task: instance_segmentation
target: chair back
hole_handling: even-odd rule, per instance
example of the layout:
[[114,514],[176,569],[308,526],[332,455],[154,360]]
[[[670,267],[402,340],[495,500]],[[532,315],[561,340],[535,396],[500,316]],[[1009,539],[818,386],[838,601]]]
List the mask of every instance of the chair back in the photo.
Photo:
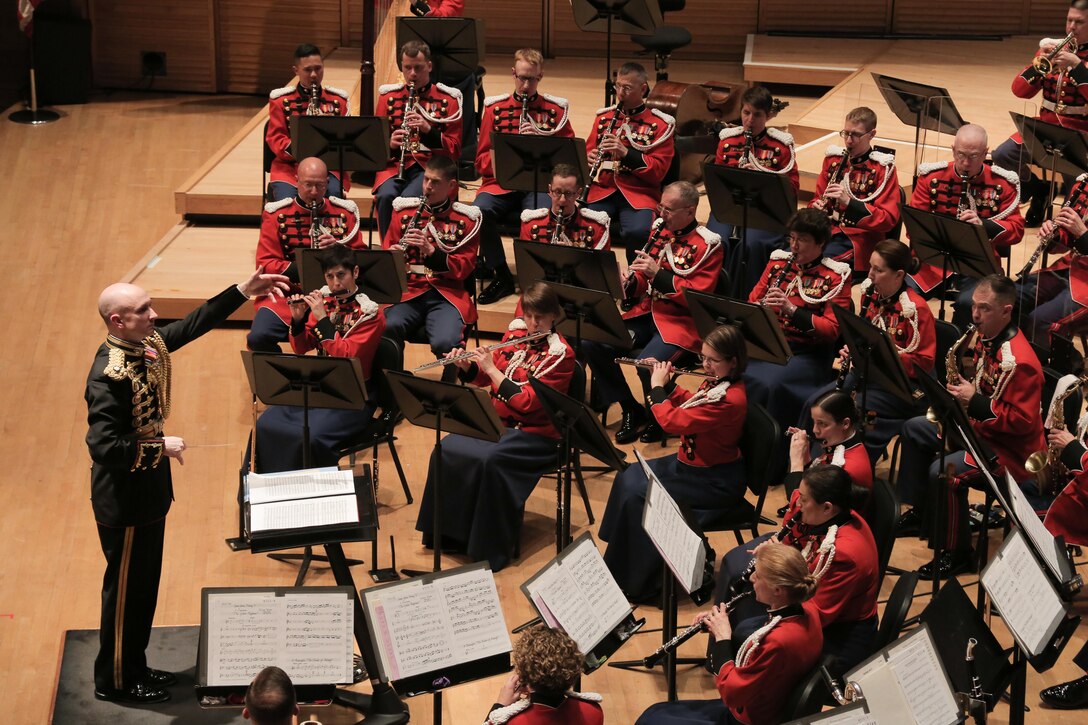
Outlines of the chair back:
[[587,380],[585,369],[579,361],[575,360],[568,388],[567,395],[581,402],[585,401],[586,384]]
[[757,511],[761,509],[775,464],[778,448],[777,444],[782,434],[780,425],[763,406],[749,401],[744,426],[741,435],[739,446],[743,454],[747,488],[758,497]]
[[262,194],[265,201],[271,201],[271,196],[268,187],[265,183],[265,178],[271,171],[271,167],[275,157],[274,153],[267,141],[267,137],[269,122],[266,120],[263,127],[262,138],[262,148],[263,152],[262,159]]
[[896,540],[896,530],[900,516],[900,502],[894,489],[885,479],[877,478],[873,482],[869,503],[863,514],[874,536],[878,555],[878,571],[879,583],[883,581],[890,555]]
[[[787,697],[781,716],[780,721],[785,722],[816,714],[821,711],[828,692],[827,687],[824,682],[819,664],[806,675],[794,688]],[[821,666],[825,661],[821,661]]]
[[717,284],[714,293],[723,296],[729,296],[731,289],[731,279],[728,271],[724,267],[720,270]]
[[396,403],[385,374],[389,371],[402,372],[404,368],[403,348],[396,340],[386,337],[382,337],[379,342],[372,365],[372,373],[369,388],[373,393],[376,404],[384,411],[396,410]]
[[919,578],[918,571],[902,573],[893,589],[886,604],[883,616],[880,622],[874,647],[874,651],[878,651],[897,639],[905,623]]
[[963,334],[955,324],[937,319],[935,323],[936,349],[935,371],[938,381],[943,385],[947,384],[945,365],[945,360],[948,352]]

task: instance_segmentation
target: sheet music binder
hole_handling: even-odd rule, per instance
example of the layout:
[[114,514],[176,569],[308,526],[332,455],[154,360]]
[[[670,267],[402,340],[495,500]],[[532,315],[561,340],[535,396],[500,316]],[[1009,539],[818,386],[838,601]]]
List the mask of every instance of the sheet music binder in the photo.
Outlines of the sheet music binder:
[[[636,456],[647,478],[648,486],[645,506],[643,512],[642,525],[667,566],[685,591],[690,594],[699,590],[703,583],[706,565],[706,551],[701,533],[691,528],[679,506],[650,468],[641,453],[636,451]],[[675,527],[671,542],[658,539],[654,520],[664,514],[664,522]],[[658,513],[654,512],[655,502],[660,509]],[[689,548],[688,552],[678,551],[685,546]],[[666,552],[662,546],[667,546],[670,550]],[[685,571],[684,564],[691,564]]]
[[[509,672],[511,668],[510,652],[512,648],[490,566],[486,561],[466,566],[425,574],[409,579],[376,586],[360,591],[360,596],[370,639],[373,645],[378,672],[371,674],[393,686],[400,695],[408,697],[437,692],[452,686]],[[397,676],[403,661],[397,659],[396,639],[405,635],[404,631],[389,629],[395,622],[396,611],[386,611],[389,593],[443,596],[442,586],[457,585],[457,581],[480,580],[480,572],[486,572],[486,580],[490,585],[490,594],[475,600],[490,606],[497,615],[493,621],[482,623],[497,631],[501,630],[505,640],[494,647],[503,651],[466,661],[458,661],[452,656],[435,668],[423,672]],[[426,622],[435,635],[445,635],[443,642],[452,641],[452,634],[445,629],[436,612],[430,612]],[[440,587],[427,593],[422,587]],[[419,615],[413,608],[408,616]]]
[[[637,631],[645,624],[645,619],[635,620],[633,610],[626,601],[622,592],[607,568],[591,534],[587,530],[559,554],[522,584],[520,588],[541,619],[549,626],[566,631],[556,616],[533,594],[538,594],[541,578],[562,568],[565,562],[575,555],[587,553],[594,557],[607,581],[604,586],[615,591],[609,591],[625,602],[626,614],[604,625],[602,632],[589,641],[577,641],[585,657],[583,671],[588,674],[600,667]],[[579,586],[579,594],[585,594],[584,590]],[[574,639],[576,634],[566,633]]]
[[810,716],[788,721],[783,725],[815,725],[819,723],[832,723],[836,725],[871,725],[874,721],[869,711],[868,703],[863,699],[844,706],[838,707]]
[[[294,682],[299,702],[319,702],[333,699],[337,684],[352,684],[354,638],[353,629],[353,606],[354,592],[351,587],[322,586],[318,587],[206,587],[201,590],[201,619],[198,645],[196,686],[197,698],[226,698],[243,695],[253,677],[264,667],[273,664],[285,670]],[[231,646],[229,633],[223,631],[230,617],[246,617],[251,624],[254,612],[262,612],[270,624],[275,620],[278,625],[286,626],[287,620],[283,613],[271,613],[269,603],[293,599],[316,606],[328,603],[329,595],[341,595],[344,601],[343,618],[337,625],[329,621],[322,624],[322,634],[334,639],[334,647],[343,649],[342,675],[328,682],[313,682],[312,670],[303,664],[300,669],[297,654],[288,656],[285,647],[282,658],[270,662],[266,656],[257,655],[239,667],[239,677],[227,683],[213,675],[216,667],[209,653]],[[224,608],[222,612],[211,613],[217,605]],[[213,631],[212,622],[219,624],[219,631]],[[245,657],[237,652],[232,652],[233,657]]]
[[1082,577],[1077,573],[1064,541],[1064,537],[1051,534],[1035,512],[1034,508],[1010,474],[1006,472],[1009,497],[1007,511],[1016,525],[1028,538],[1038,559],[1046,565],[1053,582],[1057,584],[1063,599],[1069,601],[1082,588]]

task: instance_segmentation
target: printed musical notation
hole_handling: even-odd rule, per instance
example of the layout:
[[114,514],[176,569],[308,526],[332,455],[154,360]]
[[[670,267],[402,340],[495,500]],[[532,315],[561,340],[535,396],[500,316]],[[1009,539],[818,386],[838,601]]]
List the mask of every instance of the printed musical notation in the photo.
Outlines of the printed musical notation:
[[655,547],[686,592],[690,593],[701,585],[705,559],[705,550],[701,537],[689,527],[676,503],[640,455],[637,454],[648,480],[647,495],[642,524]]
[[387,679],[394,681],[509,652],[511,645],[492,572],[488,569],[476,566],[443,574],[428,581],[414,580],[363,592],[364,601],[375,636],[380,668]]
[[982,584],[1011,631],[1026,651],[1033,656],[1041,654],[1058,628],[1066,614],[1065,606],[1058,593],[1032,554],[1024,535],[1015,529],[981,576]]
[[348,683],[352,682],[354,613],[351,599],[342,592],[315,592],[277,595],[275,591],[263,592],[215,592],[209,594],[205,624],[207,635],[207,686],[246,686],[260,670],[274,664],[284,669],[296,684],[321,684]]

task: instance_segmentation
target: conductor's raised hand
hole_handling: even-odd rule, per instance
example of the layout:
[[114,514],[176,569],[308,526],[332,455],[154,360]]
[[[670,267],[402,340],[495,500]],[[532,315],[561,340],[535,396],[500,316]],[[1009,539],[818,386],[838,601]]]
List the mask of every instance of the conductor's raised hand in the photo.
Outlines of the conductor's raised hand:
[[279,274],[264,274],[264,266],[259,266],[248,279],[236,286],[243,295],[252,298],[267,295],[271,297],[283,297],[288,290],[290,281],[286,276]]

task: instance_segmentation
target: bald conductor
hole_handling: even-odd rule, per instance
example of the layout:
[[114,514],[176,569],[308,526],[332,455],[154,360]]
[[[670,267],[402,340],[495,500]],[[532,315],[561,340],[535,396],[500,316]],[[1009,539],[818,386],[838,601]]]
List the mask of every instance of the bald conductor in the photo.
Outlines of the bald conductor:
[[174,674],[148,668],[145,655],[156,605],[162,558],[165,518],[173,499],[169,457],[181,462],[186,443],[181,437],[164,435],[164,423],[170,413],[171,353],[220,324],[249,298],[285,292],[288,278],[259,269],[243,282],[226,289],[180,320],[156,329],[157,316],[148,293],[138,286],[122,283],[110,285],[99,296],[98,307],[108,335],[98,350],[87,379],[85,394],[88,410],[87,444],[92,462],[92,504],[102,549],[107,563],[103,580],[100,645],[94,668],[95,698],[143,705],[170,699],[166,688],[175,682]]

